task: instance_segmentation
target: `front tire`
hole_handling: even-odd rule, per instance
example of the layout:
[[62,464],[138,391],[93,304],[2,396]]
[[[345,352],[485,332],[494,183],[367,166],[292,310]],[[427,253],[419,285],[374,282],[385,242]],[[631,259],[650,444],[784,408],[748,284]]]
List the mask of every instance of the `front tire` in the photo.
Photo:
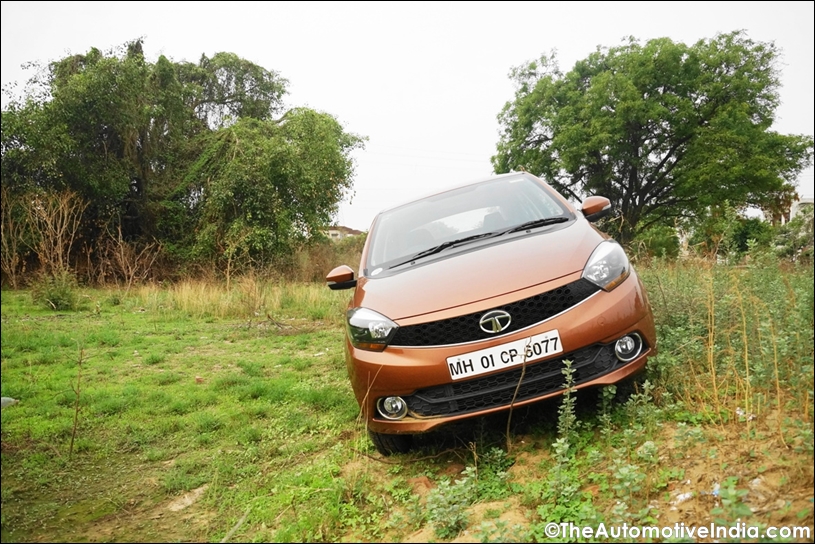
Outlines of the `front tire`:
[[384,456],[388,456],[394,454],[402,454],[407,453],[411,450],[413,442],[413,436],[408,434],[387,434],[374,432],[369,429],[368,436],[378,452]]

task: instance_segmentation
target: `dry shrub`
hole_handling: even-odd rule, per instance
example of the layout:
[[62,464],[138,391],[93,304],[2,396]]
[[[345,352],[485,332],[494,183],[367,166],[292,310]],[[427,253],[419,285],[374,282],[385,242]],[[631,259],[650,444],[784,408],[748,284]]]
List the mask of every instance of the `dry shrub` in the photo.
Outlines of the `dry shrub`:
[[285,279],[298,282],[324,282],[327,274],[335,267],[344,264],[348,265],[355,269],[358,267],[363,247],[366,239],[365,235],[358,235],[348,237],[338,241],[325,240],[300,248],[295,254],[291,266],[285,273]]

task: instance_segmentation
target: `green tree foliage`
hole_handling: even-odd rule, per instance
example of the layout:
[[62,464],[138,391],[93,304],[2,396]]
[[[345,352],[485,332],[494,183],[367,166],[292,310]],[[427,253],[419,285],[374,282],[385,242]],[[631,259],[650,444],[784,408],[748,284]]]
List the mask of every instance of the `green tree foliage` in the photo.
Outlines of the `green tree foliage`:
[[751,247],[762,248],[768,248],[774,236],[773,227],[767,222],[755,217],[748,218],[740,218],[733,234],[736,251],[742,253],[746,253]]
[[287,81],[276,72],[267,70],[231,53],[217,53],[210,59],[203,54],[197,67],[188,66],[188,70],[184,72],[184,78],[198,84],[193,108],[199,116],[205,118],[210,126],[217,128],[230,124],[240,118],[251,118],[268,121],[283,110],[282,98],[286,92]]
[[339,203],[352,187],[353,167],[350,152],[364,140],[347,132],[329,115],[302,108],[286,111],[283,101],[289,83],[280,75],[230,53],[203,54],[198,63],[174,62],[161,55],[154,64],[145,60],[141,38],[107,54],[95,49],[51,63],[34,77],[21,98],[15,97],[2,113],[2,184],[14,196],[37,190],[57,192],[69,189],[90,203],[81,235],[87,248],[98,244],[103,232],[122,232],[127,240],[155,240],[175,257],[203,256],[209,258],[228,250],[266,259],[291,247],[292,240],[307,237],[329,222]]
[[727,200],[720,205],[711,207],[697,218],[697,222],[689,240],[689,245],[698,253],[712,257],[717,256],[721,258],[732,257],[738,259],[752,248],[759,249],[766,249],[771,246],[776,229],[770,223],[756,217],[747,217],[740,214]]
[[788,194],[797,173],[812,164],[813,142],[812,135],[782,135],[770,130],[778,103],[778,52],[773,43],[753,42],[742,32],[732,32],[688,46],[665,38],[651,40],[643,45],[631,37],[623,46],[599,49],[564,74],[558,67],[553,53],[512,70],[510,77],[516,85],[515,100],[506,104],[498,118],[503,130],[492,162],[497,173],[525,168],[577,200],[594,193],[608,196],[617,206],[621,217],[619,237],[626,242],[653,225],[669,225],[678,220],[691,219],[703,209],[727,199],[735,206],[768,207],[782,195]]
[[202,196],[201,227],[195,234],[195,249],[198,254],[211,258],[221,255],[256,262],[267,262],[276,256],[289,255],[296,244],[320,234],[320,229],[329,224],[338,204],[350,190],[354,166],[348,152],[360,144],[360,139],[344,133],[338,122],[330,115],[303,108],[290,110],[280,121],[245,119],[210,134],[199,160],[189,171],[189,187]]
[[815,250],[814,206],[810,204],[803,207],[800,213],[785,224],[777,227],[777,233],[773,242],[778,255],[797,261],[812,263]]
[[634,248],[637,254],[644,256],[675,258],[679,255],[680,249],[680,240],[676,228],[664,225],[655,225],[650,228],[640,233],[636,238]]

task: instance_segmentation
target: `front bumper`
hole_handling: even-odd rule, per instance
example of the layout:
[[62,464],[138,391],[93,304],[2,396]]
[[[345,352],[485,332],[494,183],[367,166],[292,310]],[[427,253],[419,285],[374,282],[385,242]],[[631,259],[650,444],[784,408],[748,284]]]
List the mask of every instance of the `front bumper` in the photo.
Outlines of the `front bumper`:
[[[360,350],[346,343],[348,369],[354,391],[370,430],[381,433],[423,433],[454,421],[494,413],[563,394],[563,360],[571,360],[574,371],[573,378],[577,388],[616,383],[643,370],[648,358],[656,353],[656,338],[651,310],[641,281],[632,270],[632,275],[612,292],[600,291],[577,305],[555,316],[506,336],[463,344],[427,347],[390,347],[379,353]],[[463,380],[452,380],[446,362],[448,357],[521,339],[553,329],[559,330],[564,352],[545,359]],[[620,362],[614,354],[613,342],[629,332],[637,332],[643,340],[643,349],[638,357],[627,363]],[[408,416],[398,421],[383,419],[376,411],[376,400],[384,396],[401,396],[408,404]],[[487,310],[535,294],[536,288],[513,294],[457,309],[461,314]],[[567,276],[556,284],[537,286],[539,292],[549,291],[576,278]],[[450,316],[450,311],[431,316],[421,316],[425,320]],[[403,325],[420,321],[415,319],[398,324]]]

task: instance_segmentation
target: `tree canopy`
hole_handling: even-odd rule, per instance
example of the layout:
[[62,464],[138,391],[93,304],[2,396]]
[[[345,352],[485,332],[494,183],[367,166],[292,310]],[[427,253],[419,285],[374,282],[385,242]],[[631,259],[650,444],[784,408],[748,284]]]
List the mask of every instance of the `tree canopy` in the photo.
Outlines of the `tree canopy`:
[[210,259],[229,258],[236,252],[256,263],[286,254],[294,244],[314,234],[331,222],[340,202],[353,188],[354,166],[350,152],[363,145],[365,138],[346,132],[331,114],[304,108],[287,109],[284,104],[288,81],[279,74],[230,53],[221,52],[209,57],[203,54],[197,63],[174,62],[162,55],[155,63],[146,61],[141,38],[106,54],[94,48],[84,54],[72,55],[47,65],[30,83],[22,97],[15,97],[2,112],[2,185],[10,197],[37,191],[70,191],[88,202],[81,236],[85,244],[93,244],[101,232],[120,229],[127,240],[158,241],[171,256],[181,259],[198,256]]
[[693,217],[697,212],[726,200],[735,206],[753,206],[769,209],[780,199],[789,199],[797,175],[812,163],[813,135],[783,135],[771,130],[779,100],[779,53],[774,44],[751,41],[739,30],[688,46],[666,38],[654,39],[643,44],[631,37],[619,47],[601,48],[563,74],[552,52],[512,70],[510,76],[516,87],[514,100],[506,104],[498,117],[502,133],[492,160],[496,173],[520,169],[534,173],[570,197],[579,200],[593,194],[607,195],[618,208],[620,223],[619,237],[626,242],[653,225],[665,225]]

